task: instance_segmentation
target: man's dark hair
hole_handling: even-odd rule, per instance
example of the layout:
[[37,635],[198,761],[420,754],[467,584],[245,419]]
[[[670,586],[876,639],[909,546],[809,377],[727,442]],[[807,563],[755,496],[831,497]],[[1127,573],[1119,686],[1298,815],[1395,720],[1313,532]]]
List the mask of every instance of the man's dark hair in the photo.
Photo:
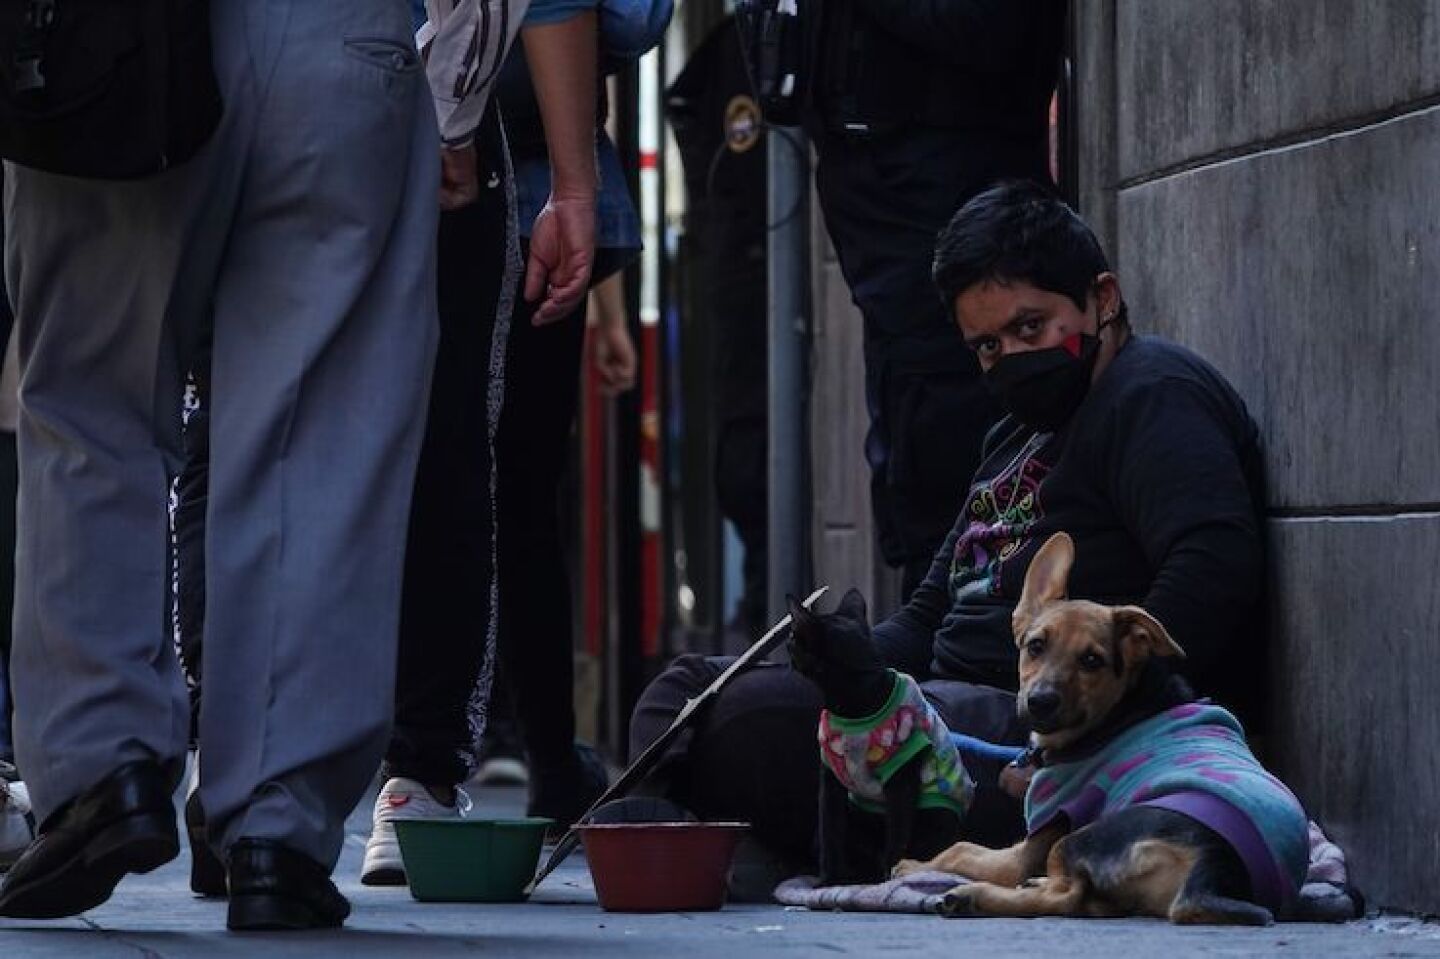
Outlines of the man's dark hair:
[[1045,187],[1032,181],[1003,181],[972,198],[954,216],[938,237],[932,273],[948,310],[953,310],[956,297],[975,285],[989,281],[1003,284],[1025,282],[1039,289],[1066,296],[1083,311],[1096,277],[1110,268],[1096,236],[1072,209]]

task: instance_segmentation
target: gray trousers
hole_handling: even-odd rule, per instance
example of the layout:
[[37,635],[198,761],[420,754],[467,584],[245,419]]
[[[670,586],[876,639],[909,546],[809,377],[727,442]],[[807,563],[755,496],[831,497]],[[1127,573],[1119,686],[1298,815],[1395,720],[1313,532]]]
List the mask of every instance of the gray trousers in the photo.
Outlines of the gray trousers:
[[273,839],[332,866],[340,851],[344,821],[379,764],[391,722],[402,563],[408,512],[436,341],[434,250],[437,220],[438,142],[433,108],[413,46],[407,0],[212,0],[216,66],[227,107],[221,129],[197,158],[163,175],[132,183],[87,182],[6,167],[7,271],[17,310],[21,366],[20,479],[14,660],[17,754],[41,819],[124,762],[182,758],[187,740],[187,697],[171,645],[168,620],[167,479],[179,463],[180,372],[195,332],[213,323],[213,386],[202,741],[202,799],[222,850],[241,837]]

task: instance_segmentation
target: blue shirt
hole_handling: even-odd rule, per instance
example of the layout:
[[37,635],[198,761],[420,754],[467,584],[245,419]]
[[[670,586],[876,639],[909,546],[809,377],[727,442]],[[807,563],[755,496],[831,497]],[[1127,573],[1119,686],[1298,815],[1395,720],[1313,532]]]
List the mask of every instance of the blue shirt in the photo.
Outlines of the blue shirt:
[[[531,0],[524,22],[526,25],[549,24],[561,22],[587,10],[594,9],[598,6],[598,0]],[[412,20],[417,30],[427,21],[428,17],[424,0],[412,0]]]
[[[596,247],[637,253],[642,247],[639,221],[616,149],[606,133],[597,131],[596,146],[600,186],[597,197]],[[546,159],[534,158],[515,163],[515,176],[518,214],[522,236],[529,237],[535,220],[550,194],[550,168]]]
[[552,24],[562,22],[588,10],[592,10],[599,6],[599,0],[531,0],[524,22],[525,26]]

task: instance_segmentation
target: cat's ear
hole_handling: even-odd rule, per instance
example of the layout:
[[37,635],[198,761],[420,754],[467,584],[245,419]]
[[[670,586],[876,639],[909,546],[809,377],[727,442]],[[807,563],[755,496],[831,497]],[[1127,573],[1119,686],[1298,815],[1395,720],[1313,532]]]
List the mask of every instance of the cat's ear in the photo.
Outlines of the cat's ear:
[[837,614],[842,615],[864,625],[868,625],[868,613],[865,599],[858,589],[851,588],[845,594],[836,610]]

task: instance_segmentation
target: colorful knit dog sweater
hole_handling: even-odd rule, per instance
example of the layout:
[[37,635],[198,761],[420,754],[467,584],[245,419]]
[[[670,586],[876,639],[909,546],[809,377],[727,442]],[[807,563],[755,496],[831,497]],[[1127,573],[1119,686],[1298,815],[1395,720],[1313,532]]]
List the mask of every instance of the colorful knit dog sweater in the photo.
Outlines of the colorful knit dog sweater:
[[1027,829],[1032,835],[1063,814],[1074,831],[1108,814],[1133,805],[1157,806],[1185,814],[1214,830],[1236,850],[1250,877],[1256,903],[1278,910],[1294,899],[1305,875],[1308,861],[1307,819],[1298,800],[1283,783],[1264,769],[1250,751],[1238,720],[1225,709],[1202,701],[1174,707],[1134,726],[1090,756],[1041,768],[1032,779],[1025,801]]
[[944,808],[964,817],[975,788],[949,735],[947,725],[924,696],[918,684],[909,675],[893,671],[896,680],[886,705],[870,717],[850,720],[822,710],[818,733],[822,761],[848,790],[852,803],[871,811],[881,811],[884,785],[902,765],[922,752],[928,752],[921,771],[922,788],[917,803],[921,808]]

